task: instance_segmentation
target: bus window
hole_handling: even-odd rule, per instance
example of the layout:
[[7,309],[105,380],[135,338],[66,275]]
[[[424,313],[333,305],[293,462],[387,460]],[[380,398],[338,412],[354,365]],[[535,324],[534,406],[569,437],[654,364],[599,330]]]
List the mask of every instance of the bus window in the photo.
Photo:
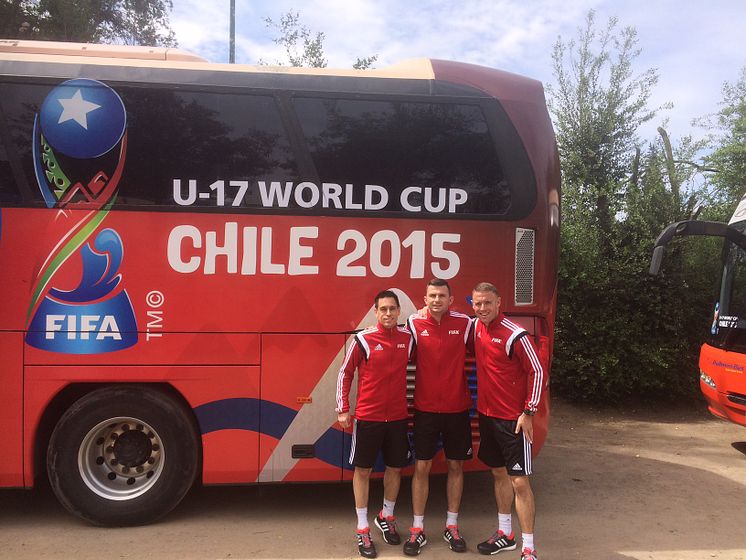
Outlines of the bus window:
[[445,216],[475,214],[496,217],[508,215],[511,205],[511,190],[501,165],[483,113],[479,106],[447,103],[421,103],[389,101],[309,98],[295,98],[294,105],[319,176],[332,181],[360,183],[371,182],[385,186],[391,195],[385,211],[400,212],[414,208],[421,208],[423,217],[448,204],[447,189],[463,189],[467,194],[466,203],[456,205]]
[[0,206],[17,206],[20,202],[20,197],[12,171],[10,159],[4,145],[2,136],[0,136]]
[[[146,88],[112,84],[123,101],[127,116],[126,164],[115,206],[120,208],[151,206],[184,206],[192,209],[209,208],[216,210],[221,206],[231,206],[238,189],[226,189],[223,204],[218,205],[215,198],[190,197],[188,187],[191,180],[204,192],[217,180],[249,181],[255,184],[257,179],[291,180],[297,177],[296,165],[274,100],[271,96],[243,95],[220,92],[197,92],[158,87]],[[4,84],[3,109],[11,111],[8,118],[14,123],[12,138],[27,181],[35,183],[31,142],[33,118],[52,85],[23,83],[19,84]],[[110,168],[112,162],[69,158],[57,151],[60,168],[78,177],[92,177],[101,168]],[[240,206],[259,206],[259,196],[254,188],[243,193]],[[183,191],[174,196],[174,179],[183,182]],[[120,152],[113,150],[109,156],[115,165]],[[37,189],[33,194],[41,205],[40,195]]]
[[[217,180],[248,181],[253,184],[268,176],[278,180],[294,179],[297,174],[295,163],[274,99],[268,96],[235,94],[218,92],[194,92],[178,90],[122,88],[122,97],[130,115],[131,157],[142,164],[130,167],[126,176],[127,192],[121,202],[125,204],[134,202],[129,197],[145,200],[150,204],[184,205],[194,208],[204,207],[231,206],[238,189],[227,189],[221,205],[214,198],[197,198],[189,203],[188,181],[195,181],[202,192]],[[256,189],[248,189],[241,201],[241,206],[256,206],[259,202]],[[181,180],[181,191],[174,196],[173,180]],[[147,186],[157,186],[157,190],[149,192]]]

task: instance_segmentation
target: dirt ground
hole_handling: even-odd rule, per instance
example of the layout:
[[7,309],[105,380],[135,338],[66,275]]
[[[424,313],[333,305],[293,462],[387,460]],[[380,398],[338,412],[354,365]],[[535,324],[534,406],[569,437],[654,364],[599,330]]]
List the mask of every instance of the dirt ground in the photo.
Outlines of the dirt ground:
[[[549,440],[534,465],[533,483],[538,507],[536,542],[541,559],[646,560],[746,560],[746,428],[715,420],[700,409],[614,412],[583,409],[554,400]],[[269,558],[359,558],[353,542],[354,518],[350,484],[196,489],[165,521],[146,527],[107,529],[93,528],[68,515],[55,501],[48,488],[0,491],[0,559],[143,559],[185,560]],[[486,473],[467,474],[460,524],[470,548],[462,557],[477,557],[476,544],[490,535],[496,521],[490,476]],[[425,525],[430,539],[421,558],[455,560],[440,536],[445,513],[444,478],[433,478]],[[403,485],[396,510],[405,529],[412,520],[408,479]],[[387,546],[374,534],[381,558],[404,557],[400,547]],[[380,505],[381,483],[374,483],[371,494],[371,511]],[[520,558],[519,551],[500,553],[500,560]]]

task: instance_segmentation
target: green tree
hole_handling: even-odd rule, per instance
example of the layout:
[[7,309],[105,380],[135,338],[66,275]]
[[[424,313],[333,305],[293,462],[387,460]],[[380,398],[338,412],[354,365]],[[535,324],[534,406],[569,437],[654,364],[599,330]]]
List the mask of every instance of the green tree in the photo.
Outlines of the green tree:
[[549,105],[555,121],[565,189],[564,210],[567,220],[590,220],[582,226],[597,229],[603,256],[610,257],[608,243],[611,238],[613,218],[622,208],[624,186],[638,143],[637,131],[640,125],[654,117],[655,111],[648,108],[648,100],[658,80],[657,71],[650,69],[638,75],[633,74],[632,63],[639,54],[636,32],[631,26],[618,31],[616,18],[611,18],[602,32],[596,31],[594,11],[589,11],[583,28],[579,29],[578,38],[565,43],[561,38],[556,42],[553,53],[553,65],[556,85],[549,87]]
[[173,0],[0,0],[0,20],[5,37],[96,43],[133,44],[155,46],[176,46],[175,35],[170,28],[169,17]]
[[[637,396],[694,395],[696,385],[692,372],[696,359],[691,338],[704,336],[706,311],[711,290],[705,289],[695,305],[681,305],[681,301],[692,301],[686,285],[691,280],[682,251],[667,260],[668,275],[664,280],[648,278],[647,271],[654,239],[666,225],[689,212],[695,198],[687,187],[696,168],[682,163],[692,158],[698,147],[689,138],[673,144],[663,128],[658,139],[645,147],[638,138],[639,127],[658,113],[648,102],[659,77],[653,68],[636,74],[633,65],[640,52],[636,32],[632,27],[619,28],[615,17],[599,32],[591,10],[576,40],[556,42],[553,55],[556,84],[549,88],[549,107],[554,117],[563,175],[563,221],[553,388],[576,399],[611,401]],[[711,279],[700,271],[696,277],[698,286]],[[701,324],[703,328],[692,334],[691,324]]]
[[38,32],[38,19],[34,2],[27,0],[0,0],[0,36],[4,38],[25,38],[32,39]]
[[[300,14],[292,10],[281,16],[278,23],[268,16],[265,20],[267,27],[275,30],[278,35],[272,40],[278,45],[284,47],[289,65],[295,67],[327,67],[327,62],[324,51],[325,34],[321,32],[314,33],[306,26],[301,23]],[[368,57],[358,58],[352,66],[356,69],[370,69],[377,59],[377,54]],[[261,59],[258,64],[269,64]],[[283,65],[282,61],[276,61],[276,65]]]
[[121,42],[128,45],[173,46],[178,44],[174,33],[170,27],[169,15],[173,8],[172,0],[120,0],[117,12],[117,18],[112,23],[109,37],[116,43]]
[[738,79],[732,83],[726,82],[722,89],[723,98],[720,104],[721,109],[715,114],[700,120],[699,124],[711,131],[712,135],[710,141],[712,151],[705,159],[705,164],[714,172],[711,178],[711,183],[718,197],[717,202],[721,202],[723,206],[731,211],[746,189],[746,66],[740,70]]

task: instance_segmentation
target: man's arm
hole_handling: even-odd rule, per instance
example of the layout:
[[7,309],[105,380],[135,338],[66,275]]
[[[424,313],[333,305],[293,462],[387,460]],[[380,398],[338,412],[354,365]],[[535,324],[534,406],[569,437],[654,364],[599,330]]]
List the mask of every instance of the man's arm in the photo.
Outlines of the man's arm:
[[336,391],[336,411],[338,414],[338,422],[345,428],[349,427],[350,423],[349,404],[349,394],[355,371],[362,360],[363,354],[357,341],[356,336],[353,336],[338,376]]
[[519,418],[516,427],[516,434],[522,429],[531,443],[533,440],[533,415],[537,410],[542,394],[544,372],[536,348],[530,335],[526,334],[517,340],[515,346],[515,356],[520,362],[522,367],[527,373],[527,397],[524,403],[524,411]]
[[470,318],[467,326],[468,332],[466,339],[466,348],[467,354],[471,355],[475,355],[475,337],[476,329],[478,318]]

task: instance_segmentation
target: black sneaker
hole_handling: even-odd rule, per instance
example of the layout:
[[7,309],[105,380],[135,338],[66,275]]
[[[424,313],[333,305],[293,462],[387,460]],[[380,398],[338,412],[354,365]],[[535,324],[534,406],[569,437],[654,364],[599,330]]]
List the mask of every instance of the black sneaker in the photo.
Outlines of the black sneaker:
[[536,552],[537,551],[526,548],[524,548],[522,552],[521,559],[522,560],[538,560],[538,557]]
[[425,534],[421,528],[411,528],[409,538],[404,544],[403,550],[406,555],[411,556],[416,556],[420,553],[422,548],[427,544],[427,540]]
[[369,527],[356,532],[359,554],[366,558],[377,558],[377,553],[375,547],[370,537],[370,532]]
[[397,531],[395,516],[384,517],[381,511],[374,520],[374,524],[381,530],[384,541],[388,544],[393,545],[399,545],[401,542],[401,538]]
[[443,536],[444,540],[449,543],[450,549],[455,552],[466,552],[466,544],[465,540],[461,537],[458,531],[458,527],[455,525],[450,525],[446,527]]
[[497,531],[488,540],[478,544],[477,548],[480,553],[486,555],[496,554],[503,551],[510,551],[516,549],[516,543],[513,532],[510,536],[506,535],[501,531]]

